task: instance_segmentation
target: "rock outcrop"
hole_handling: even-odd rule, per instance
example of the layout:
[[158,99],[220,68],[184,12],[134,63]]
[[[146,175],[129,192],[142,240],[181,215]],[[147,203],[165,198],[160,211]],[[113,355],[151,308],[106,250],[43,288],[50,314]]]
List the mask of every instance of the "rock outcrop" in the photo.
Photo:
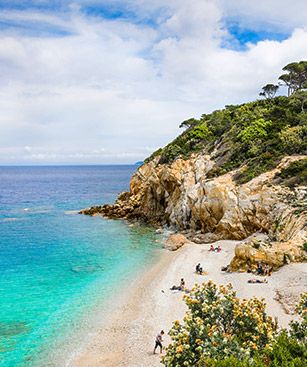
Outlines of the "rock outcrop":
[[239,240],[244,239],[256,232],[262,232],[268,234],[268,240],[264,243],[258,244],[251,242],[237,246],[235,257],[230,265],[233,270],[245,269],[249,266],[253,266],[260,260],[270,264],[276,268],[289,261],[299,261],[306,260],[306,251],[302,250],[306,240],[306,207],[307,187],[301,187],[291,189],[276,183],[275,177],[280,170],[296,160],[306,159],[306,156],[292,156],[283,158],[278,167],[259,176],[244,184],[237,184],[235,178],[239,170],[235,170],[223,175],[213,178],[208,178],[208,174],[214,165],[210,155],[194,154],[187,160],[178,158],[170,164],[158,164],[159,157],[141,166],[131,178],[130,192],[121,193],[114,205],[106,205],[83,210],[82,214],[92,214],[99,213],[110,218],[121,218],[142,220],[153,225],[166,225],[179,230],[189,231],[192,237],[200,239],[204,236],[209,240],[203,242],[211,242],[218,239],[232,239]]
[[184,235],[180,234],[171,234],[165,242],[163,247],[171,251],[175,251],[186,244],[187,244],[190,242]]

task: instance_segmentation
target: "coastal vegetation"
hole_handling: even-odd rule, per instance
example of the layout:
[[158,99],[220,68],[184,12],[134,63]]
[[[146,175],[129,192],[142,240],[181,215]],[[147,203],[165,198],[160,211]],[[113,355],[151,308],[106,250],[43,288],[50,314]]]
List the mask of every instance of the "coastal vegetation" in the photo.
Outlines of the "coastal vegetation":
[[[109,218],[121,218],[153,225],[158,228],[169,227],[179,232],[183,230],[186,237],[169,246],[170,238],[166,242],[165,248],[175,250],[191,241],[201,244],[212,243],[218,240],[243,240],[235,245],[232,259],[225,268],[231,272],[256,272],[259,262],[268,266],[274,271],[289,263],[307,261],[306,229],[307,167],[307,111],[305,107],[307,99],[306,84],[301,81],[307,79],[307,63],[299,62],[284,68],[285,73],[281,79],[288,89],[288,96],[276,96],[278,85],[268,84],[262,88],[262,99],[236,106],[230,104],[221,110],[202,115],[200,119],[190,118],[179,124],[185,130],[171,143],[155,152],[140,166],[131,179],[129,192],[120,193],[115,203],[84,209],[80,213],[90,215],[100,214]],[[279,330],[277,320],[267,315],[264,301],[256,298],[240,300],[231,286],[218,286],[212,282],[196,285],[184,297],[188,310],[182,322],[175,321],[169,333],[171,341],[161,362],[167,367],[306,367],[307,353],[306,337],[307,321],[307,294],[303,294],[297,310],[300,320],[290,324],[288,330]],[[287,304],[287,295],[279,295],[279,300]],[[274,296],[263,294],[270,303]],[[304,288],[292,291],[296,297]],[[285,320],[280,319],[285,327]]]
[[290,187],[297,185],[301,185],[307,182],[307,159],[303,159],[298,161],[293,162],[288,166],[282,169],[280,173],[276,175],[279,177],[283,180],[283,184]]
[[282,74],[279,78],[288,89],[288,96],[275,96],[279,85],[268,84],[262,88],[261,95],[267,98],[252,102],[236,105],[229,105],[224,108],[208,114],[203,114],[199,119],[191,118],[184,121],[179,125],[186,130],[170,143],[152,154],[145,162],[149,162],[158,155],[160,164],[167,164],[179,158],[188,159],[192,153],[202,152],[211,155],[215,162],[214,166],[207,176],[212,178],[228,172],[234,169],[240,169],[236,177],[238,183],[245,183],[262,173],[277,166],[285,155],[306,154],[307,148],[307,112],[305,106],[307,99],[307,61],[303,61],[296,63],[292,63],[284,67],[285,74]]
[[300,320],[291,323],[289,330],[277,331],[277,321],[266,315],[264,301],[256,298],[239,300],[230,285],[226,286],[218,286],[210,281],[201,285],[196,285],[189,294],[184,297],[188,310],[182,323],[175,321],[169,333],[172,341],[166,350],[166,354],[161,361],[167,367],[187,366],[192,367],[288,367],[301,367],[306,366],[307,350],[306,340],[307,334],[307,293],[302,295],[297,310]]

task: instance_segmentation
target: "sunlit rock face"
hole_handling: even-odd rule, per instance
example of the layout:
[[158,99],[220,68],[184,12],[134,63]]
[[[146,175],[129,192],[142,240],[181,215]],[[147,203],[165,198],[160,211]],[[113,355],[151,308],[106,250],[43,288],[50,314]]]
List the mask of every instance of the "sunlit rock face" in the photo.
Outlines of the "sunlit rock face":
[[141,166],[133,176],[130,185],[130,192],[120,194],[114,205],[107,205],[82,211],[86,214],[100,213],[105,216],[112,218],[139,219],[154,225],[161,226],[166,225],[180,231],[189,231],[189,238],[199,238],[203,235],[207,236],[209,240],[226,239],[244,239],[256,232],[262,232],[268,234],[268,240],[259,246],[252,243],[241,244],[237,247],[235,257],[231,264],[232,270],[245,269],[250,266],[254,266],[258,261],[263,261],[278,267],[286,262],[306,259],[306,253],[303,249],[303,245],[306,241],[306,187],[301,187],[290,189],[277,184],[274,178],[278,172],[295,160],[306,159],[306,156],[297,156],[285,157],[277,168],[262,174],[248,182],[240,185],[236,183],[235,179],[238,169],[214,178],[208,178],[208,174],[214,165],[210,155],[194,154],[187,160],[177,159],[170,164],[158,164],[159,157]]

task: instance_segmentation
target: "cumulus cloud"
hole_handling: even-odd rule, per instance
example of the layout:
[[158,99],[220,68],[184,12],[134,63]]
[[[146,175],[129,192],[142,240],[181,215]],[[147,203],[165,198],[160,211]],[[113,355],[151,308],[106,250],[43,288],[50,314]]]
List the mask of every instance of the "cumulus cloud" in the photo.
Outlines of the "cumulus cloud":
[[[82,2],[82,7],[74,5],[61,10],[5,9],[0,15],[0,21],[13,22],[12,27],[2,28],[0,32],[0,154],[0,163],[130,163],[144,158],[178,134],[178,125],[184,119],[204,113],[231,103],[238,103],[256,98],[262,85],[267,82],[276,82],[281,69],[286,63],[296,60],[306,59],[307,30],[300,23],[294,23],[288,38],[282,41],[263,40],[255,44],[247,44],[245,51],[225,47],[225,39],[231,39],[225,24],[225,17],[230,16],[241,2],[236,0],[231,7],[221,0],[192,0],[188,2],[182,0],[128,1],[112,1],[112,6],[124,7],[130,15],[117,17],[83,11],[85,4],[96,5],[93,0]],[[238,19],[253,19],[253,15],[243,5]],[[272,15],[267,22],[272,23]]]

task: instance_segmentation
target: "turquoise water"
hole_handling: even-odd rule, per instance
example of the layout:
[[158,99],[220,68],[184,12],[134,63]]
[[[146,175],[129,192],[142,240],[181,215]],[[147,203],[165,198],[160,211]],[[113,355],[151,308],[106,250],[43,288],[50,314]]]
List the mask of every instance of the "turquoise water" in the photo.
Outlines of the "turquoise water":
[[[152,261],[160,247],[157,236],[153,230],[145,227],[132,227],[121,221],[106,220],[99,217],[89,217],[75,214],[75,210],[95,204],[113,201],[118,193],[128,188],[129,180],[136,166],[95,166],[93,167],[0,167],[0,367],[60,366],[56,359],[67,349],[74,349],[76,331],[91,329],[89,314],[103,309],[103,304],[139,271]],[[69,347],[63,345],[63,339]]]

